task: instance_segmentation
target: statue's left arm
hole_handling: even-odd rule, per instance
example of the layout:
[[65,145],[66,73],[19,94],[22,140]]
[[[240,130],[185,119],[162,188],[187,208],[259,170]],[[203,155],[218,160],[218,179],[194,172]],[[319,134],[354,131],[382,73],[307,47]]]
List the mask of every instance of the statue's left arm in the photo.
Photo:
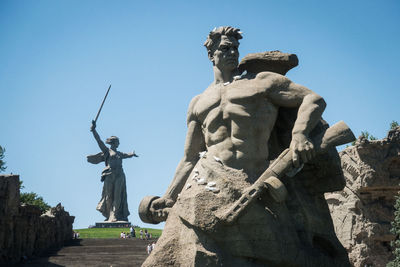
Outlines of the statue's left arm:
[[121,155],[123,159],[135,157],[139,157],[135,152],[134,150],[133,152],[129,153],[120,152]]
[[313,144],[309,139],[309,134],[314,128],[319,121],[326,106],[324,99],[316,93],[301,85],[294,83],[284,76],[277,74],[273,74],[268,77],[264,77],[268,85],[266,90],[267,98],[278,106],[293,108],[298,108],[298,113],[292,132],[292,140],[289,148],[293,151],[293,163],[297,168],[300,164],[300,160],[305,163],[312,159],[315,155]]

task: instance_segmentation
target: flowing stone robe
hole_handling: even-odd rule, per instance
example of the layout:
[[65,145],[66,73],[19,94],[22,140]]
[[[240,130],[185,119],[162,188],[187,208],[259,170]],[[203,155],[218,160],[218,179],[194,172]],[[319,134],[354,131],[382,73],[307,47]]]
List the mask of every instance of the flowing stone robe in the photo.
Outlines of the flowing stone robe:
[[118,151],[112,151],[110,148],[107,154],[101,153],[94,155],[89,155],[87,158],[89,163],[97,164],[104,161],[106,166],[102,172],[101,181],[104,182],[101,199],[98,204],[96,209],[101,212],[104,217],[106,217],[106,221],[128,221],[127,217],[130,215],[128,208],[126,186],[126,178],[122,166],[122,159],[129,157],[128,154]]

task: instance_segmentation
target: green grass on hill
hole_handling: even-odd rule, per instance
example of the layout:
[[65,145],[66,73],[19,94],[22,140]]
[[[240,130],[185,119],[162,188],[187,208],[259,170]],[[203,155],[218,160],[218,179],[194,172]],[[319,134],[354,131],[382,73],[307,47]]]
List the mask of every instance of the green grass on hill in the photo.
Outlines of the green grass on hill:
[[[130,232],[129,228],[92,228],[88,229],[74,229],[74,231],[79,233],[81,239],[82,238],[119,238],[121,232],[124,232],[129,234]],[[136,236],[136,238],[140,238],[139,231],[142,229],[144,234],[145,229],[152,235],[152,238],[157,238],[161,235],[162,231],[162,230],[158,229],[141,228],[135,228]]]

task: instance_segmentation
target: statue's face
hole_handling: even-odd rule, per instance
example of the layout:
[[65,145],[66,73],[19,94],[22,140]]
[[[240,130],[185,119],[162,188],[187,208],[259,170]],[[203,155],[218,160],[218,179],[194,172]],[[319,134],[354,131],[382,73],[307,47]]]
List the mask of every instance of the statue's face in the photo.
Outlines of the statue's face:
[[118,148],[119,144],[119,143],[120,142],[116,141],[112,143],[111,146],[111,147],[116,148]]
[[114,149],[118,148],[119,144],[119,141],[115,140],[111,141],[113,142],[105,142],[110,145],[110,148]]
[[228,70],[230,71],[236,69],[238,65],[238,60],[239,54],[238,50],[239,42],[234,37],[230,36],[222,35],[221,40],[218,46],[211,59],[215,66],[222,70]]

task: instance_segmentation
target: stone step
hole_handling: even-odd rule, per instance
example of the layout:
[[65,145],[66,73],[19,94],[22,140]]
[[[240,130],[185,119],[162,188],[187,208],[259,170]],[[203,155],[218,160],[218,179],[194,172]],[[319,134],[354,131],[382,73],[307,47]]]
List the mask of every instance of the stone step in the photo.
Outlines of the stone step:
[[18,266],[30,267],[37,266],[83,266],[87,267],[92,266],[105,266],[109,267],[128,266],[141,266],[147,256],[146,248],[148,244],[153,242],[156,240],[143,240],[136,238],[130,239],[80,239],[69,242],[62,248],[58,250],[49,250],[39,258],[31,259]]

